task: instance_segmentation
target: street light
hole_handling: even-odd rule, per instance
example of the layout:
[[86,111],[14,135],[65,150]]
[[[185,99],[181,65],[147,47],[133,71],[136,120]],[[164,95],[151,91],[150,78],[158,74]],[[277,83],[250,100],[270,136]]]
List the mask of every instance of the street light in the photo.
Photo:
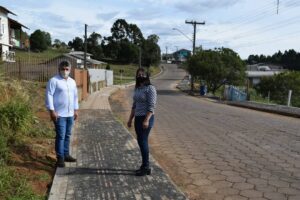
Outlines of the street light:
[[192,42],[194,41],[179,29],[178,28],[174,28],[171,30],[175,30],[179,32],[189,40]]

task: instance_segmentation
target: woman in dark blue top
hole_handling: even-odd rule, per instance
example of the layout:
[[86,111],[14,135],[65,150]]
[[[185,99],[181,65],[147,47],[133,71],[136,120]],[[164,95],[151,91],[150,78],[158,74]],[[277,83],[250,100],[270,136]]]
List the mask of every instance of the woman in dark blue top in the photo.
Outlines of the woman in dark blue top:
[[131,112],[129,119],[127,123],[128,127],[131,127],[132,121],[134,117],[134,122],[135,132],[136,130],[138,144],[141,152],[142,160],[142,164],[140,168],[136,171],[136,175],[138,176],[151,175],[151,170],[149,164],[149,154],[148,137],[152,127],[154,123],[154,112],[156,104],[157,97],[157,93],[155,87],[151,85],[149,76],[143,68],[139,68],[136,73],[136,82],[135,89],[133,97],[133,104]]

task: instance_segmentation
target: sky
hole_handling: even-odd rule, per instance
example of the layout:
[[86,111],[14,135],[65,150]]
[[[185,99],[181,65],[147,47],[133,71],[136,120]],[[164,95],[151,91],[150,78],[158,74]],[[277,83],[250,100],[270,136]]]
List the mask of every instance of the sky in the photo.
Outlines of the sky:
[[170,53],[183,48],[192,50],[193,25],[184,23],[186,20],[190,21],[205,22],[205,25],[198,25],[196,31],[196,47],[202,46],[205,49],[212,49],[220,47],[225,47],[230,48],[237,52],[243,59],[247,58],[250,54],[258,54],[271,55],[279,50],[284,51],[290,49],[300,50],[300,0],[279,0],[279,6],[277,7],[277,0],[80,0],[0,0],[0,5],[5,7],[16,14],[17,16],[10,15],[10,16],[31,29],[26,31],[30,34],[37,29],[39,29],[50,33],[53,40],[58,39],[67,43],[77,36],[82,37],[84,34],[84,24],[88,24],[88,34],[96,32],[104,36],[109,36],[112,25],[118,19],[125,19],[127,23],[136,24],[141,30],[145,38],[153,33],[160,37],[159,44],[163,53]]

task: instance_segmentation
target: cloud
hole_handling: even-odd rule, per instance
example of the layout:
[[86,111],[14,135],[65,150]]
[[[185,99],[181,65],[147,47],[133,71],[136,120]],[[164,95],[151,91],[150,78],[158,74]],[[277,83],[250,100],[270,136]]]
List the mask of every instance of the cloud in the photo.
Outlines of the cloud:
[[151,20],[157,18],[158,18],[162,15],[161,12],[149,9],[135,9],[128,12],[128,18],[142,20]]
[[191,12],[204,12],[209,11],[212,9],[216,9],[229,7],[234,5],[242,1],[236,0],[221,0],[223,1],[217,0],[204,0],[200,1],[194,0],[189,0],[191,1],[187,1],[176,3],[175,6],[178,10],[190,13]]
[[97,19],[108,21],[106,20],[111,20],[112,19],[120,13],[115,11],[113,12],[103,13],[97,14],[96,18],[97,16]]

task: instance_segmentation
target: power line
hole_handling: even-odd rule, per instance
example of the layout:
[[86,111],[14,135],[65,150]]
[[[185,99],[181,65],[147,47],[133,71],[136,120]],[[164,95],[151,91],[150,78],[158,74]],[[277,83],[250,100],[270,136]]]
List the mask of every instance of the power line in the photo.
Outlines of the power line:
[[[270,9],[269,9],[264,12],[257,15],[254,17],[259,17],[257,18],[252,18],[252,19],[250,18],[244,21],[244,22],[237,25],[233,27],[228,30],[222,32],[222,37],[224,37],[224,33],[232,32],[232,31],[236,30],[236,29],[244,26],[248,26],[249,24],[254,23],[263,19],[265,19],[266,14],[267,15],[270,17],[276,14],[268,15],[268,13],[266,13],[270,11]],[[298,2],[293,2],[293,0],[290,1],[286,3],[291,3],[290,6],[298,4],[296,3]],[[281,11],[282,12],[280,13],[285,12],[289,9]],[[221,34],[216,34],[219,35]],[[211,35],[214,36],[216,35]],[[219,39],[218,37],[217,39]],[[273,8],[272,9],[273,11]]]

